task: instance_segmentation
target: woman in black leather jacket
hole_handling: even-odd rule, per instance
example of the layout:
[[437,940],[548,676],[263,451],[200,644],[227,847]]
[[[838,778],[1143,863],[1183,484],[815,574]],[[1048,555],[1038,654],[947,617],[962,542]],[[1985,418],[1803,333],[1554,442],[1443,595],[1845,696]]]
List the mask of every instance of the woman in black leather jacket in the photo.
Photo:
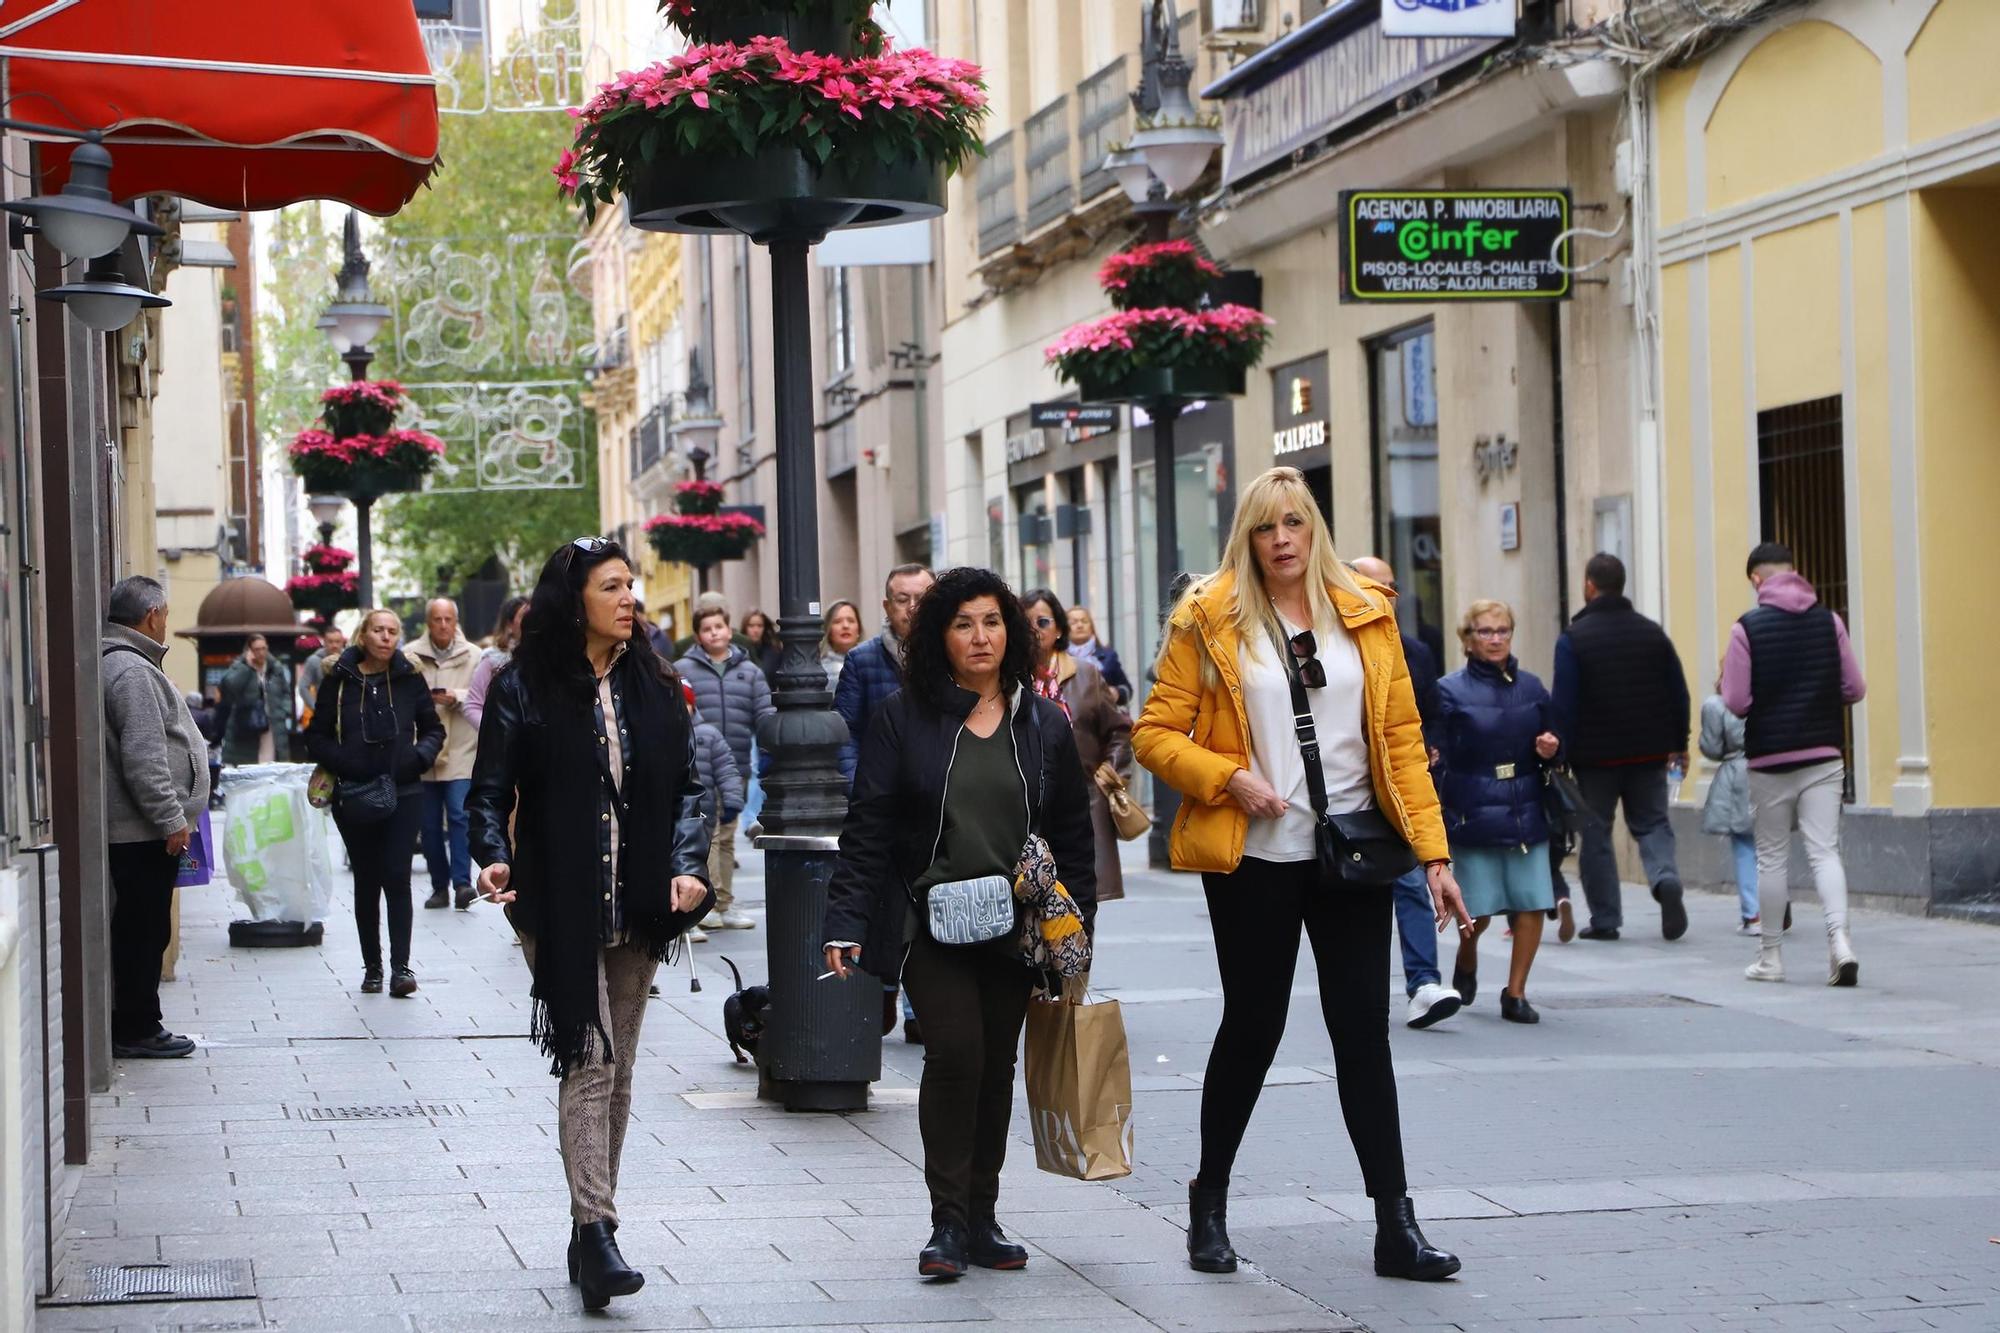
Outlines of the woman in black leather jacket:
[[641,1288],[644,1276],[625,1263],[613,1240],[617,1217],[613,1194],[630,1110],[632,1077],[643,1013],[656,969],[713,901],[706,870],[708,838],[694,766],[693,732],[678,678],[636,626],[632,565],[616,542],[587,536],[558,549],[541,572],[512,661],[495,676],[487,694],[467,810],[481,896],[507,906],[533,975],[530,1031],[560,1078],[560,1141],[572,1206],[569,1272],[592,1311]]
[[421,674],[397,648],[402,623],[392,610],[369,611],[350,646],[323,678],[305,740],[309,756],[340,780],[356,784],[387,775],[396,783],[395,809],[385,818],[363,822],[336,797],[332,815],[349,855],[354,881],[357,928],[364,962],[363,993],[380,993],[384,983],[380,938],[381,904],[386,901],[391,947],[390,994],[403,999],[418,990],[416,977],[409,965],[412,925],[410,850],[423,812],[420,777],[434,762],[446,736]]
[[1027,1264],[1026,1250],[1008,1240],[994,1216],[1012,1103],[1015,1060],[1033,980],[1010,935],[975,945],[934,942],[914,905],[933,883],[998,875],[1010,879],[1030,831],[1047,840],[1060,880],[1090,927],[1095,917],[1095,847],[1085,779],[1070,723],[1058,705],[1033,691],[1035,639],[1018,600],[998,575],[982,569],[953,569],[940,576],[919,605],[904,650],[904,688],[881,706],[863,739],[838,864],[830,883],[824,929],[827,966],[844,980],[853,962],[886,984],[903,981],[926,1039],[919,1114],[934,1231],[917,1264],[922,1277],[957,1278],[968,1265],[1015,1270]]

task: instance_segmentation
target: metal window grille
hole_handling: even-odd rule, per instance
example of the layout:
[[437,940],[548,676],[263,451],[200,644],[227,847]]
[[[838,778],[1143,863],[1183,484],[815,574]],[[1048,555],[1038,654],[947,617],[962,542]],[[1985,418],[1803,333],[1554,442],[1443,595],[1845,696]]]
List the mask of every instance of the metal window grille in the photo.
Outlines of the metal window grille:
[[981,257],[1019,239],[1021,227],[1015,193],[1015,136],[1011,131],[988,143],[986,159],[977,166],[978,251]]
[[[1848,574],[1845,494],[1843,398],[1838,395],[1759,412],[1757,418],[1761,540],[1782,543],[1791,549],[1798,572],[1812,583],[1821,603],[1846,621],[1848,616]],[[1852,714],[1842,754],[1848,766],[1845,800],[1854,800]]]
[[1117,186],[1116,178],[1101,168],[1114,145],[1129,137],[1130,110],[1127,58],[1123,55],[1078,85],[1077,158],[1082,174],[1078,198],[1087,201]]
[[1031,117],[1025,126],[1028,196],[1027,225],[1031,230],[1068,213],[1073,205],[1075,193],[1071,175],[1068,98],[1061,97]]

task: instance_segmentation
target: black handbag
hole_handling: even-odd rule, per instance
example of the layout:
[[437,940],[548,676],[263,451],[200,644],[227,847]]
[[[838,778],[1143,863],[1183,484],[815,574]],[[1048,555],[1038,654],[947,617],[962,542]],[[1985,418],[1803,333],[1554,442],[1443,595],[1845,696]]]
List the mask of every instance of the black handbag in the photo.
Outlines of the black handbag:
[[[397,783],[387,773],[359,779],[337,778],[333,786],[333,802],[336,813],[350,824],[365,825],[382,822],[394,814],[398,803]],[[336,744],[342,743],[345,682],[335,700],[335,730]],[[390,754],[393,762],[393,740]]]
[[1389,886],[1419,865],[1411,847],[1378,807],[1337,814],[1328,813],[1326,789],[1315,725],[1296,662],[1285,653],[1295,729],[1304,762],[1309,798],[1315,817],[1315,853],[1322,875],[1332,882],[1371,886]]

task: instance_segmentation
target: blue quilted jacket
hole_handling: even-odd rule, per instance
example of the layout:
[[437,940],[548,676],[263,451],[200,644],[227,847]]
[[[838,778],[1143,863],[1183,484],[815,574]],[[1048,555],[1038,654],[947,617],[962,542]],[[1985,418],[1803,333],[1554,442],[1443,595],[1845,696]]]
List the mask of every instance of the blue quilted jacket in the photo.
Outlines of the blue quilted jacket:
[[859,752],[869,724],[888,699],[902,688],[901,666],[885,632],[849,651],[835,694],[834,707],[848,726],[849,738],[840,751],[838,762],[841,775],[852,788]]
[[1534,749],[1535,737],[1543,731],[1556,732],[1551,697],[1536,675],[1523,671],[1511,656],[1503,666],[1474,660],[1438,683],[1437,712],[1429,739],[1441,751],[1442,762],[1435,775],[1448,835],[1452,843],[1471,847],[1530,846],[1547,841],[1550,836],[1543,805],[1542,763]]

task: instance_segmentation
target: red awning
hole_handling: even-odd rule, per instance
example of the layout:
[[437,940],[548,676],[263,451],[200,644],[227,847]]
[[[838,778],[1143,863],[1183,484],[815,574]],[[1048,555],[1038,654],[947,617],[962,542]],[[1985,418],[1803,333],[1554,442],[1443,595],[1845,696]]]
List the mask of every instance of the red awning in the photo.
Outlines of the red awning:
[[[76,128],[103,128],[114,160],[111,188],[120,201],[151,193],[175,194],[225,209],[264,210],[312,198],[337,200],[378,215],[392,214],[410,199],[435,169],[438,143],[437,99],[412,0],[278,0],[0,0],[0,61],[8,116]],[[51,188],[68,179],[68,146],[51,140],[44,151]]]

